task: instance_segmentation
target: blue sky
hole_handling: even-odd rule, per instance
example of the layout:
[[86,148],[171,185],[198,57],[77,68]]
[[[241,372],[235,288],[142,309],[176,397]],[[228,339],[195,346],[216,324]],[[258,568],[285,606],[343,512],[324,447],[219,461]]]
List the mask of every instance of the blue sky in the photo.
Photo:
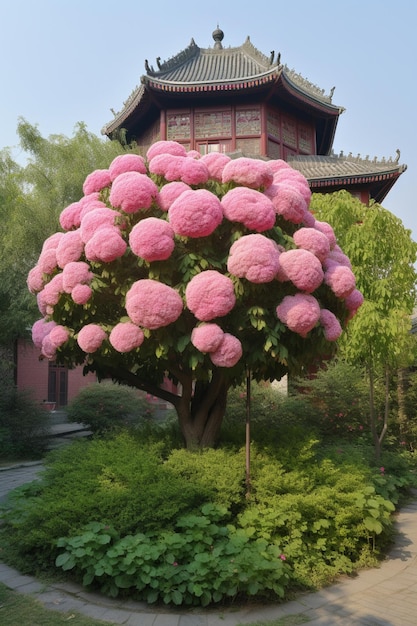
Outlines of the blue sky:
[[267,55],[273,50],[281,53],[281,61],[327,92],[335,85],[333,103],[347,109],[340,117],[334,145],[335,151],[379,158],[395,158],[397,147],[401,152],[400,162],[409,166],[384,201],[384,206],[399,217],[417,241],[416,183],[417,177],[417,71],[417,3],[413,0],[398,0],[395,4],[379,0],[298,0],[284,2],[266,0],[251,5],[257,8],[253,13],[242,0],[200,2],[187,0],[147,2],[140,0],[123,0],[119,3],[107,0],[0,0],[0,22],[2,29],[0,40],[0,148],[11,147],[13,155],[18,161],[24,157],[17,148],[16,126],[20,116],[37,125],[42,135],[61,134],[71,136],[77,122],[85,122],[90,132],[100,135],[102,126],[113,118],[110,109],[120,110],[124,102],[140,81],[146,58],[154,66],[156,57],[167,60],[188,46],[192,37],[201,48],[213,46],[212,32],[218,24],[224,32],[223,46],[240,46],[249,35],[254,46]]

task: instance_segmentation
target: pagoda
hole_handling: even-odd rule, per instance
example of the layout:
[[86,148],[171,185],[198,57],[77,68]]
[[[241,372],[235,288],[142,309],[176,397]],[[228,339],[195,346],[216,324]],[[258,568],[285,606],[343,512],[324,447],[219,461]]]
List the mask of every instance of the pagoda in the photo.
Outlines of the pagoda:
[[156,58],[156,69],[146,60],[144,74],[139,85],[124,104],[123,109],[102,129],[102,133],[112,139],[123,139],[129,143],[135,141],[143,153],[157,140],[173,140],[202,155],[214,151],[226,153],[231,156],[242,156],[266,159],[283,159],[306,177],[313,192],[328,193],[345,188],[366,204],[371,200],[381,203],[406,167],[399,163],[400,154],[397,149],[396,159],[381,160],[333,154],[332,148],[339,117],[345,109],[333,103],[334,87],[328,94],[281,62],[281,54],[272,51],[267,56],[255,48],[248,37],[241,46],[224,48],[223,44],[224,34],[218,27],[212,34],[214,42],[212,48],[201,48],[192,40],[188,47],[167,61]]

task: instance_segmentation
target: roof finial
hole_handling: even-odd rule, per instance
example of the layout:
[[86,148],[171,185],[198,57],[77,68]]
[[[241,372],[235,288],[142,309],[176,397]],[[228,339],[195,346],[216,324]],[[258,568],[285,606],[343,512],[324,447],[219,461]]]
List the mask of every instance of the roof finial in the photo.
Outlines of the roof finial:
[[224,37],[224,32],[220,29],[218,24],[217,23],[217,28],[213,31],[212,35],[215,42],[214,47],[216,49],[222,49],[222,43],[221,43]]

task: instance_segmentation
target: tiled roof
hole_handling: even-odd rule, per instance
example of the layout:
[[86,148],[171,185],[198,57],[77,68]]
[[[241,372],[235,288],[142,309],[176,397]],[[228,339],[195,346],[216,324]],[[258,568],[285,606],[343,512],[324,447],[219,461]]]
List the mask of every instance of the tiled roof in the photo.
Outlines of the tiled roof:
[[318,156],[314,155],[304,156],[298,155],[289,157],[287,161],[295,169],[301,172],[308,180],[313,191],[325,188],[329,191],[332,187],[336,190],[341,187],[367,185],[371,190],[371,197],[377,202],[381,203],[399,176],[406,170],[407,166],[399,163],[400,154],[397,150],[397,157],[381,160],[365,158],[344,155]]
[[241,46],[224,48],[216,36],[219,30],[212,33],[216,43],[213,48],[199,48],[192,38],[190,46],[169,60],[162,63],[157,59],[157,71],[146,60],[145,64],[147,75],[142,77],[142,82],[156,88],[167,90],[181,90],[185,87],[189,88],[206,85],[214,86],[226,83],[231,87],[239,88],[246,87],[248,83],[262,84],[276,81],[281,75],[298,90],[306,94],[311,98],[331,106],[332,94],[327,95],[319,88],[280,62],[280,54],[276,55],[272,51],[269,57],[260,52],[251,42],[249,36]]
[[115,114],[115,118],[102,129],[103,134],[109,134],[124,123],[135,108],[143,107],[147,89],[162,92],[238,91],[276,84],[295,97],[308,102],[327,115],[337,118],[343,109],[332,104],[333,89],[327,94],[302,76],[281,63],[281,55],[272,51],[268,57],[258,50],[251,42],[249,36],[241,46],[224,48],[222,44],[223,34],[219,28],[212,33],[215,42],[213,48],[200,48],[193,39],[187,48],[167,61],[161,62],[160,57],[156,61],[156,70],[146,59],[145,64],[146,74],[141,77],[141,85],[136,88],[124,104],[123,109]]
[[351,155],[346,156],[342,155],[321,156],[313,155],[304,156],[298,155],[292,156],[287,159],[288,163],[293,167],[301,171],[306,178],[311,181],[318,180],[325,178],[339,178],[343,179],[347,177],[364,177],[402,172],[406,169],[406,165],[400,165],[397,159],[383,159],[378,161],[377,159],[361,158],[359,155],[355,157]]

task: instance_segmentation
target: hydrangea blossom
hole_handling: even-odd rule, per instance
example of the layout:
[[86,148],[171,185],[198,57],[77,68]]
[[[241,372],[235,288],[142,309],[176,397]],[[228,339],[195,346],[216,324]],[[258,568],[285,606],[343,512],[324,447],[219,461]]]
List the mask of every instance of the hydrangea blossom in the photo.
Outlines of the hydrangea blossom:
[[56,349],[55,345],[51,342],[50,335],[48,335],[43,339],[42,343],[41,350],[42,357],[43,356],[49,360],[54,360],[56,356]]
[[43,339],[50,333],[53,328],[57,325],[55,321],[47,321],[44,319],[39,319],[33,324],[32,329],[32,340],[35,346],[40,349],[41,348]]
[[187,285],[185,294],[187,306],[199,321],[209,321],[215,318],[227,315],[234,307],[236,300],[233,283],[230,278],[222,274],[215,270],[206,270],[193,277]]
[[364,301],[364,296],[359,290],[355,288],[344,300],[345,305],[348,311],[348,319],[352,319]]
[[114,349],[121,353],[129,352],[141,346],[144,340],[144,333],[138,326],[130,322],[121,322],[114,326],[109,336],[109,340]]
[[330,244],[328,238],[321,232],[313,228],[302,227],[294,233],[293,238],[297,247],[311,251],[322,263],[330,253]]
[[352,271],[348,266],[333,264],[325,271],[324,278],[325,283],[330,287],[337,297],[341,298],[345,298],[355,289],[356,283],[355,277]]
[[169,209],[168,214],[169,222],[176,234],[195,238],[207,236],[211,234],[223,220],[223,214],[222,205],[219,199],[214,194],[207,190],[203,189],[185,191],[174,201]]
[[156,185],[148,176],[133,171],[120,174],[113,182],[110,193],[109,202],[116,208],[120,208],[127,214],[135,213],[140,210],[144,210],[149,209],[153,201],[158,195],[158,189]]
[[276,217],[274,207],[270,199],[263,194],[256,190],[244,187],[237,187],[227,192],[221,201],[224,213],[227,219],[244,224],[247,228],[259,232],[265,231],[270,229],[274,226]]
[[85,284],[76,284],[71,291],[71,297],[73,301],[77,304],[82,305],[86,304],[90,299],[93,293],[92,289],[89,285]]
[[81,328],[78,334],[77,338],[77,342],[81,349],[88,354],[96,352],[101,346],[105,339],[107,339],[107,335],[103,328],[97,324],[92,323],[86,325]]
[[71,262],[67,264],[64,268],[62,273],[63,277],[63,289],[65,293],[70,293],[77,284],[85,283],[88,284],[93,277],[93,273],[91,272],[90,267],[87,263],[82,261],[76,262]]
[[145,175],[147,171],[144,158],[142,156],[134,154],[123,154],[115,157],[109,167],[110,180],[114,181],[120,174],[131,171],[135,171]]
[[209,178],[209,171],[206,165],[203,161],[189,158],[183,160],[181,168],[181,181],[187,184],[192,185],[199,185],[203,184],[207,182]]
[[224,332],[218,324],[212,323],[207,323],[195,327],[192,332],[191,339],[192,344],[201,352],[206,353],[210,353],[216,351],[219,347],[224,335]]
[[317,257],[312,252],[302,249],[295,249],[282,252],[279,258],[280,267],[278,277],[282,281],[290,280],[299,290],[311,293],[317,289],[323,281],[324,274],[321,263]]
[[167,153],[156,155],[149,163],[149,169],[151,173],[162,177],[169,182],[180,181],[182,177],[183,162],[185,161],[185,156],[179,156]]
[[300,224],[306,219],[307,211],[307,204],[301,193],[295,188],[286,184],[277,184],[273,183],[264,193],[271,201],[277,214],[281,216],[286,220],[295,224]]
[[56,259],[58,267],[62,269],[70,262],[79,261],[82,255],[84,247],[79,230],[74,230],[65,232],[59,243],[56,250]]
[[230,368],[237,364],[243,353],[242,345],[239,339],[230,333],[224,333],[223,337],[217,349],[210,353],[210,358],[214,365],[218,367],[223,367]]
[[81,218],[82,204],[79,202],[73,202],[64,209],[59,216],[59,220],[60,224],[63,229],[68,231],[74,228],[78,228],[81,222]]
[[175,246],[174,237],[174,232],[171,225],[167,222],[161,219],[154,217],[150,217],[142,220],[132,228],[129,238],[129,243],[133,253],[149,262],[168,259],[173,251]]
[[278,306],[276,310],[277,316],[292,331],[299,334],[304,338],[314,328],[319,321],[321,312],[319,304],[316,298],[312,295],[298,293],[293,296],[286,296]]
[[63,286],[63,277],[62,272],[54,276],[45,286],[41,293],[42,294],[41,299],[43,305],[53,306],[58,303],[60,296],[64,291]]
[[326,309],[322,309],[320,315],[320,322],[323,327],[324,331],[325,338],[329,341],[335,341],[339,338],[342,333],[342,328],[340,323],[336,316],[331,311]]
[[89,196],[87,196],[80,200],[81,207],[80,218],[80,225],[83,219],[86,214],[97,209],[107,209],[106,204],[97,198],[96,199],[96,194],[92,194]]
[[328,238],[330,244],[330,248],[333,249],[336,244],[336,237],[333,229],[330,224],[321,221],[315,220],[314,224],[314,228],[325,234]]
[[44,252],[47,250],[52,249],[56,249],[64,233],[58,232],[48,237],[43,244],[42,248],[42,252]]
[[268,162],[244,157],[235,159],[231,159],[224,167],[222,177],[222,182],[225,183],[232,181],[241,185],[254,189],[267,188],[273,183],[273,174]]
[[191,187],[185,183],[181,181],[175,181],[167,184],[162,187],[159,194],[159,205],[164,211],[168,211],[170,207],[177,198],[185,191],[191,190]]
[[169,154],[184,157],[188,154],[184,146],[174,141],[166,141],[162,140],[154,143],[148,150],[146,155],[149,162],[156,156],[160,154]]
[[87,213],[82,219],[80,227],[80,235],[83,242],[86,243],[90,240],[99,229],[103,227],[115,226],[117,218],[121,215],[118,211],[105,207],[106,208],[97,208]]
[[290,187],[294,189],[301,194],[307,205],[309,205],[311,198],[311,190],[307,181],[301,173],[289,167],[287,168],[281,168],[274,172],[274,184],[282,185]]
[[62,345],[69,339],[70,334],[68,329],[62,325],[57,325],[52,328],[49,334],[49,340],[51,344],[55,349],[60,347]]
[[49,248],[42,251],[39,257],[38,261],[38,265],[42,272],[46,274],[50,274],[57,268],[56,248]]
[[230,157],[224,154],[217,152],[211,152],[201,157],[201,161],[207,166],[210,178],[218,182],[222,182],[223,175],[223,171],[226,165],[231,161]]
[[107,263],[114,261],[114,260],[123,256],[127,248],[127,244],[120,234],[120,231],[115,227],[110,226],[100,228],[85,245],[85,255],[88,260],[93,261],[101,261]]
[[127,293],[126,298],[126,309],[129,316],[133,323],[149,329],[154,329],[166,326],[177,320],[183,309],[183,302],[178,292],[169,286],[155,280],[149,279],[142,279],[135,282]]
[[29,272],[27,280],[27,284],[29,291],[33,294],[35,294],[43,289],[44,285],[43,273],[42,268],[38,265],[34,266]]
[[344,265],[351,268],[351,263],[349,258],[343,252],[337,244],[329,253],[324,261],[323,266],[326,270],[332,265]]
[[229,257],[227,263],[227,268],[230,273],[240,278],[245,278],[254,283],[265,283],[274,280],[280,267],[279,258],[281,251],[277,244],[272,240],[260,234],[251,234],[242,237],[233,243],[230,249]]
[[86,196],[92,193],[100,191],[109,185],[111,181],[110,174],[109,170],[105,169],[98,169],[93,172],[87,176],[84,182],[83,187],[83,191]]

